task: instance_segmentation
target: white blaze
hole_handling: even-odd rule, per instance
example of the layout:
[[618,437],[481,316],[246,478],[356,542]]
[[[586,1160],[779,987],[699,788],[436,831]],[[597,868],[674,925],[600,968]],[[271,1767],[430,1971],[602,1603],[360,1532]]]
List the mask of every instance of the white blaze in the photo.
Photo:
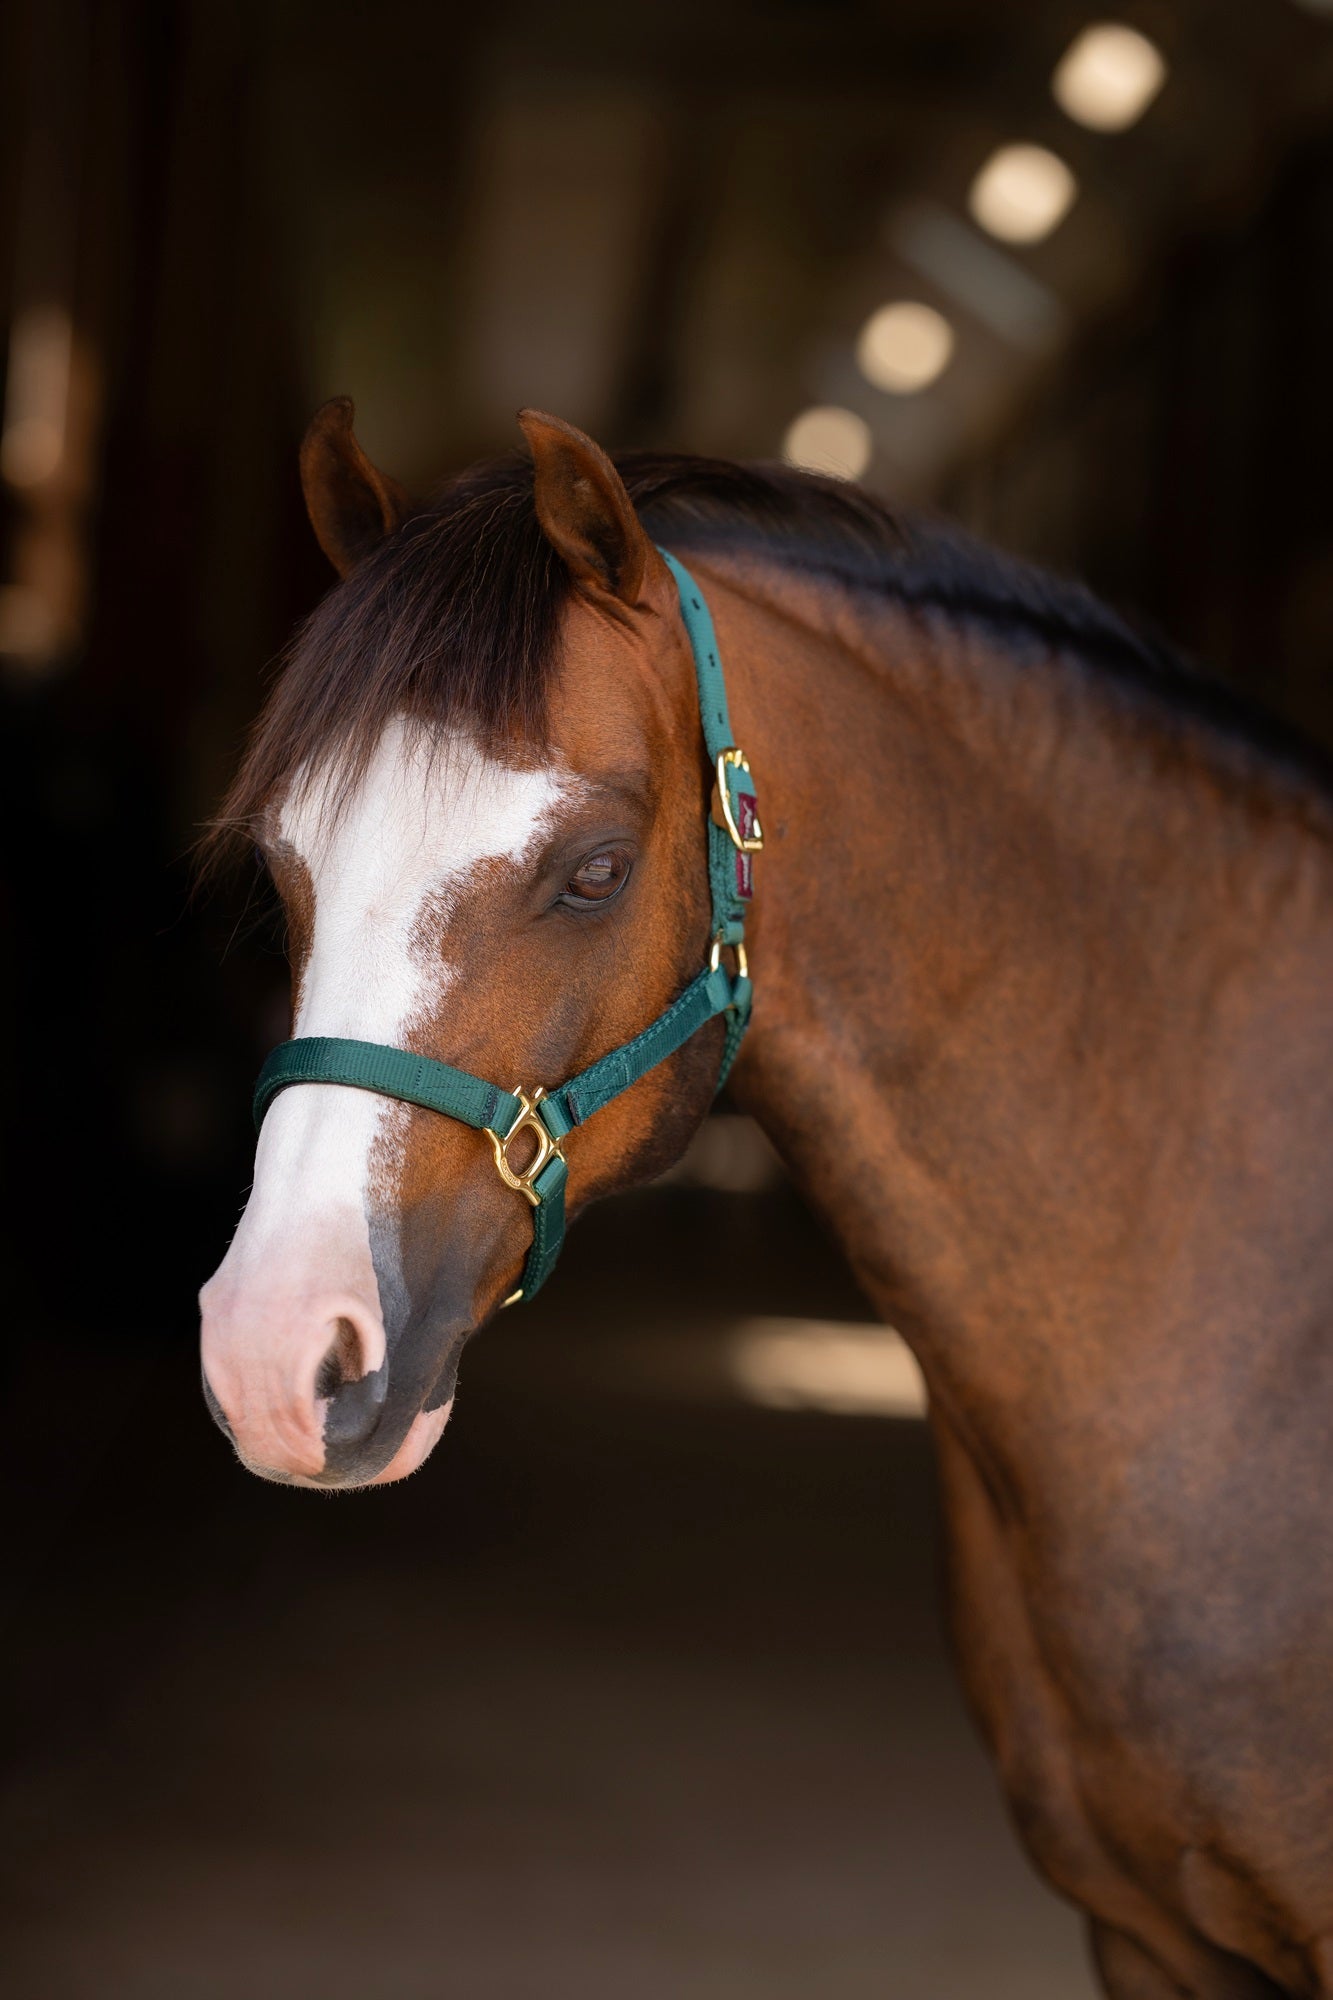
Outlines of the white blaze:
[[[516,770],[488,759],[465,737],[439,743],[397,720],[386,729],[361,786],[343,814],[327,826],[318,784],[297,785],[281,813],[281,837],[303,859],[314,890],[314,935],[303,977],[294,1036],[340,1036],[398,1046],[415,1020],[436,1009],[456,974],[440,952],[415,953],[412,937],[427,903],[447,898],[482,860],[520,862],[566,789],[550,769]],[[257,1155],[255,1182],[243,1229],[256,1208],[280,1226],[296,1214],[348,1203],[364,1217],[371,1147],[389,1100],[352,1088],[310,1086],[282,1092],[266,1116]]]
[[[385,732],[364,779],[340,816],[321,815],[321,785],[298,781],[281,812],[280,835],[307,867],[314,894],[314,936],[302,979],[295,1036],[336,1036],[399,1045],[417,1018],[435,1013],[455,974],[438,948],[422,950],[417,927],[428,905],[444,909],[480,861],[502,859],[518,865],[575,782],[547,767],[520,771],[489,760],[467,737],[441,741],[396,720]],[[232,1245],[208,1290],[245,1346],[253,1338],[262,1373],[272,1368],[277,1319],[284,1325],[278,1345],[288,1349],[313,1300],[341,1290],[360,1297],[380,1319],[366,1217],[370,1161],[377,1130],[395,1108],[388,1100],[356,1088],[321,1085],[287,1089],[272,1104],[260,1134],[252,1193]],[[365,1357],[368,1369],[380,1365],[382,1349]]]

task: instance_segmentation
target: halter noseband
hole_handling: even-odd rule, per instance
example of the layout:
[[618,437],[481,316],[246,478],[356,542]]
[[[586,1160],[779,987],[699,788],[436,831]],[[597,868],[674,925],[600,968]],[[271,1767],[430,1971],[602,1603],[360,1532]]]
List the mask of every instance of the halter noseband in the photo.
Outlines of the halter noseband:
[[[288,1041],[271,1051],[260,1073],[253,1103],[257,1129],[275,1096],[293,1084],[314,1083],[353,1086],[431,1110],[488,1133],[500,1178],[533,1206],[533,1236],[519,1287],[504,1304],[535,1296],[555,1265],[564,1237],[567,1164],[561,1145],[569,1132],[618,1096],[720,1014],[729,1016],[717,1090],[725,1083],[750,1017],[752,991],[744,945],[744,914],[753,892],[752,857],[763,845],[748,762],[733,740],[724,680],[713,623],[702,593],[682,564],[661,550],[678,588],[681,612],[695,663],[703,735],[716,772],[719,821],[710,815],[707,828],[713,939],[708,963],[681,995],[642,1032],[552,1091],[509,1091],[433,1058],[384,1045],[342,1038],[306,1037]],[[524,1170],[513,1168],[508,1149],[525,1131],[535,1138],[538,1151]],[[726,948],[735,954],[735,975],[721,963]]]

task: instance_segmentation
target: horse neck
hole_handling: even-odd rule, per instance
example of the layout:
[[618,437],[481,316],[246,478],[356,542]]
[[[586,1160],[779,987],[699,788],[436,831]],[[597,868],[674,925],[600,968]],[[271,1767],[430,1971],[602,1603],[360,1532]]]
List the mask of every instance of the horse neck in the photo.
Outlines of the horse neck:
[[[1283,1041],[1295,1098],[1329,1073],[1329,1038],[1297,1027],[1328,1016],[1332,848],[1311,833],[1309,801],[1287,815],[1271,802],[1261,839],[1242,778],[1164,715],[1156,722],[1077,662],[1015,660],[968,631],[758,571],[698,562],[717,620],[741,741],[753,759],[766,835],[751,926],[755,1021],[733,1084],[837,1232],[870,1299],[914,1344],[936,1397],[973,1410],[1031,1403],[1038,1385],[1084,1402],[1100,1367],[1123,1366],[1133,1340],[1159,1337],[1161,1270],[1208,1256],[1206,1182],[1241,1170],[1218,1134],[1234,1126],[1260,1145],[1273,1083],[1272,1041]],[[1290,1199],[1273,1146],[1273,1200]],[[1296,1146],[1294,1172],[1313,1168]]]

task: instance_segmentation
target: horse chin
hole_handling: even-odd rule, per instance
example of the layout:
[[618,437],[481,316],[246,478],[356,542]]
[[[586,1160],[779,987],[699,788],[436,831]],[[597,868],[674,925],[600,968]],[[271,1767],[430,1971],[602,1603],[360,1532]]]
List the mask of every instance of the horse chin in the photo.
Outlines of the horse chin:
[[453,1397],[436,1409],[421,1412],[414,1420],[401,1446],[383,1470],[363,1484],[372,1486],[384,1485],[404,1479],[419,1468],[435,1447],[448,1421],[453,1405]]
[[402,1481],[419,1468],[434,1449],[448,1421],[453,1405],[453,1397],[433,1410],[419,1412],[399,1447],[382,1470],[368,1476],[352,1472],[343,1477],[325,1472],[308,1474],[292,1471],[277,1471],[252,1461],[239,1451],[237,1455],[249,1471],[270,1482],[321,1491],[358,1490]]

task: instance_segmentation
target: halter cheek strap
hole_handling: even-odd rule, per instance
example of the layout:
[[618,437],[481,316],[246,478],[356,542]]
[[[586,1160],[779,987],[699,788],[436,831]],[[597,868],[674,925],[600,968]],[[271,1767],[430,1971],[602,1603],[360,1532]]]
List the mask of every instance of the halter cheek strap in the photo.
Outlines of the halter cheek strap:
[[[568,1167],[562,1145],[568,1134],[685,1044],[707,1021],[728,1016],[718,1091],[725,1082],[750,1019],[752,991],[744,945],[744,912],[753,892],[753,856],[763,846],[749,764],[734,742],[713,623],[701,591],[682,564],[661,550],[678,588],[681,612],[693,654],[704,738],[716,775],[715,809],[707,828],[713,942],[708,963],[681,995],[639,1034],[556,1089],[512,1092],[432,1058],[384,1045],[340,1038],[298,1037],[273,1049],[260,1072],[253,1103],[257,1128],[278,1093],[296,1084],[334,1084],[363,1089],[445,1115],[488,1135],[499,1175],[533,1207],[533,1236],[519,1287],[504,1303],[533,1298],[553,1269],[563,1241]],[[512,1167],[508,1149],[525,1133],[536,1143],[533,1158],[521,1171]],[[721,962],[727,947],[735,953],[735,974]]]

